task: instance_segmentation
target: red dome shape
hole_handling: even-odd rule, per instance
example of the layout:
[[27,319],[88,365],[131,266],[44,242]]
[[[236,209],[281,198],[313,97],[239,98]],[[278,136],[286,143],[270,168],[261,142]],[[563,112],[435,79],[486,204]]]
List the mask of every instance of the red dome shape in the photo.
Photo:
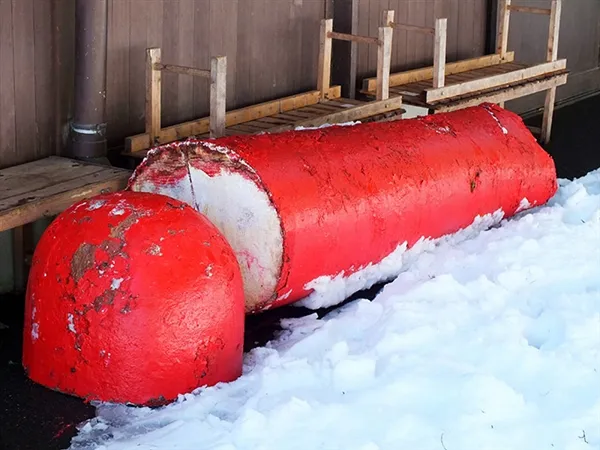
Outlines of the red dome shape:
[[200,386],[232,381],[241,374],[243,353],[244,303],[241,273],[233,251],[219,232],[206,218],[184,203],[161,195],[131,192],[118,192],[78,203],[61,214],[45,232],[35,251],[27,289],[24,333],[23,364],[32,380],[50,388],[87,399],[142,405],[163,404]]

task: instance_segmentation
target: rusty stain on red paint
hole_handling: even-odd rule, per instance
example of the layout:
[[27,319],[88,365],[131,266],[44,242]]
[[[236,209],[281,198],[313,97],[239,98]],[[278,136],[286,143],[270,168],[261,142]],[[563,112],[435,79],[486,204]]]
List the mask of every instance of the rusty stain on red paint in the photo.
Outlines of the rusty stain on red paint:
[[[146,405],[164,403],[199,386],[234,380],[241,374],[244,308],[241,274],[232,250],[217,229],[203,216],[181,202],[161,195],[121,192],[102,196],[75,205],[59,215],[46,231],[36,249],[27,290],[23,356],[23,364],[31,379],[50,388],[87,399]],[[209,337],[223,344],[198,347],[198,341]],[[78,220],[84,216],[90,219],[85,221]]]
[[[372,263],[378,263],[404,242],[410,247],[423,237],[436,238],[459,230],[471,224],[476,216],[490,214],[501,208],[507,218],[515,213],[524,197],[533,205],[543,204],[557,191],[556,174],[553,160],[539,145],[518,115],[493,105],[486,104],[449,113],[406,120],[270,134],[234,136],[205,141],[193,139],[159,148],[137,169],[129,184],[131,190],[163,189],[166,193],[171,185],[179,188],[170,192],[177,198],[183,190],[192,194],[191,204],[198,206],[193,186],[185,187],[192,168],[214,178],[224,173],[234,173],[250,180],[267,195],[277,213],[283,249],[278,266],[269,268],[279,276],[276,287],[259,298],[246,297],[248,312],[291,303],[311,293],[306,284],[322,276],[348,275]],[[234,248],[246,277],[261,275],[261,269],[249,270],[258,260],[244,248]],[[208,198],[203,201],[219,205],[220,198]],[[226,235],[231,243],[241,236]],[[242,233],[239,228],[232,227],[231,233]],[[258,242],[255,248],[264,248],[265,242]]]

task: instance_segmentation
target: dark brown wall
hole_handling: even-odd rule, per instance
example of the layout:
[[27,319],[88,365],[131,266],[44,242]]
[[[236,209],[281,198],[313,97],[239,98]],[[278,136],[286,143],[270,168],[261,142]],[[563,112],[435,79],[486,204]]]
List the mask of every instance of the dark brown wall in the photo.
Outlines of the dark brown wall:
[[[564,99],[594,91],[600,90],[600,0],[563,0],[559,41],[559,58],[567,58],[567,66],[570,72],[568,84],[558,88],[557,97],[559,101]],[[516,59],[520,61],[533,63],[545,61],[545,50],[547,45],[548,27],[548,17],[526,14],[511,14],[509,41],[509,49],[514,50]],[[544,105],[544,94],[538,94],[510,102],[506,105],[517,112],[526,112]],[[520,1],[530,6],[549,8],[552,0],[530,0],[526,2]],[[513,3],[519,3],[519,0],[514,0]]]
[[66,123],[70,103],[73,56],[73,2],[66,0],[0,0],[0,167],[5,167],[40,158],[55,153],[60,146],[62,130],[60,123]]
[[[211,56],[226,55],[228,66],[228,109],[239,107],[303,91],[316,86],[318,48],[319,44],[319,22],[325,13],[326,0],[111,0],[109,8],[109,48],[107,97],[109,121],[109,140],[116,145],[127,135],[143,131],[145,48],[153,46],[161,46],[163,62],[209,69]],[[163,74],[163,124],[167,125],[207,115],[209,110],[208,80],[168,74]]]
[[[486,37],[486,8],[487,0],[358,0],[358,33],[362,35],[377,36],[382,19],[382,11],[387,9],[395,11],[395,21],[406,24],[433,27],[436,18],[447,17],[448,24],[447,60],[451,61],[483,55],[485,51]],[[394,34],[392,52],[392,71],[399,71],[431,65],[433,57],[433,36],[395,29]],[[358,48],[358,78],[374,76],[376,72],[377,47],[361,45]]]

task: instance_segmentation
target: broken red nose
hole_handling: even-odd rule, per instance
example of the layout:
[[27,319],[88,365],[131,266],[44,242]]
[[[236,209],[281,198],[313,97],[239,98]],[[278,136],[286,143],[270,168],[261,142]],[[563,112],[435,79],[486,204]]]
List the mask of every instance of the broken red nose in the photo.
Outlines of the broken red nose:
[[204,217],[185,204],[164,196],[131,192],[122,192],[98,197],[77,204],[61,214],[45,232],[35,251],[27,291],[24,334],[23,363],[31,379],[47,387],[87,399],[145,405],[165,403],[200,386],[233,380],[241,374],[243,350],[244,304],[241,274],[233,251],[217,229]]

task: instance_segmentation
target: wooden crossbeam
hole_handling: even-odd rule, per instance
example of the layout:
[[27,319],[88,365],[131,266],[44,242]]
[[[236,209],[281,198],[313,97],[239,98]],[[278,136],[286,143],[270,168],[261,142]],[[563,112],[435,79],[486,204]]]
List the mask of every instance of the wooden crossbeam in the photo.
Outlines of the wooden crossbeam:
[[156,63],[154,65],[154,69],[157,70],[186,75],[208,78],[212,75],[210,70],[206,70],[189,67],[169,64]]
[[564,73],[558,75],[507,88],[499,89],[495,91],[478,95],[474,95],[467,98],[434,105],[435,112],[447,112],[462,109],[467,107],[479,105],[483,102],[498,103],[508,101],[548,90],[567,83],[568,74]]
[[407,31],[417,32],[427,34],[434,35],[435,33],[435,29],[430,27],[425,27],[412,25],[401,23],[396,22],[392,22],[391,25],[394,28],[401,29]]
[[425,89],[425,101],[428,103],[434,103],[446,99],[474,92],[501,86],[513,84],[554,72],[566,69],[566,59],[545,63],[526,68],[505,73],[455,84],[439,88]]
[[402,108],[402,97],[398,96],[386,100],[370,102],[359,106],[354,106],[348,109],[317,117],[299,121],[292,124],[279,126],[268,130],[269,133],[291,130],[299,126],[308,127],[317,127],[326,124],[332,124],[350,122],[385,113],[397,110]]
[[540,8],[512,5],[508,5],[508,9],[513,12],[517,12],[528,13],[546,15],[551,15],[551,9]]
[[379,45],[380,42],[378,38],[349,34],[345,33],[333,32],[328,32],[328,37],[332,39],[347,41],[361,43]]
[[[226,127],[232,126],[255,120],[318,103],[321,99],[321,93],[318,89],[307,92],[227,112],[225,116]],[[126,138],[125,143],[125,153],[137,153],[148,149],[155,145],[164,144],[192,136],[207,134],[210,130],[210,117],[199,119],[163,128],[153,142],[147,132]],[[326,95],[326,99],[335,99],[341,97],[341,86],[331,86]]]
[[[445,64],[445,75],[447,76],[468,71],[514,61],[514,52],[508,52],[505,56],[505,58],[501,58],[498,54],[493,54],[465,60]],[[390,87],[399,86],[415,82],[430,80],[433,78],[434,68],[432,66],[403,72],[390,74]],[[377,78],[368,78],[363,81],[363,93],[372,93],[376,91]]]

